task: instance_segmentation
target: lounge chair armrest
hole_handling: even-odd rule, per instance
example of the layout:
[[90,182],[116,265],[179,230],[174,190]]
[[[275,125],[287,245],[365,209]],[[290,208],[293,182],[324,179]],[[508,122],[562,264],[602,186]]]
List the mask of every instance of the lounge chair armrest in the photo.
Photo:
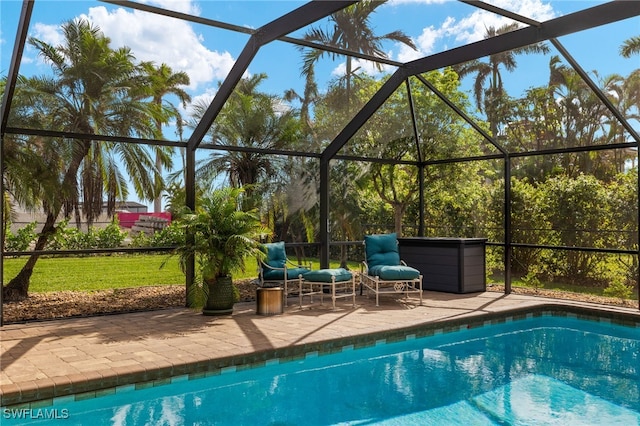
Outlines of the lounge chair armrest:
[[286,266],[282,268],[270,266],[268,265],[266,265],[267,268],[271,270],[286,271]]

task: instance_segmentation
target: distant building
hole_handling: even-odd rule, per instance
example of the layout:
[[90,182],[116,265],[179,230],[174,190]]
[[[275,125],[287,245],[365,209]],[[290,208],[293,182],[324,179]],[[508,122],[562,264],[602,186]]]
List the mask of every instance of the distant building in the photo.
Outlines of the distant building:
[[[140,203],[132,201],[126,201],[124,202],[120,202],[116,203],[116,211],[128,212],[133,213],[148,213],[148,207]],[[106,210],[106,204],[105,202],[103,210]]]
[[[11,232],[15,233],[19,229],[34,221],[40,225],[44,223],[45,215],[39,212],[28,212],[19,206],[14,206],[12,214]],[[129,213],[148,213],[148,208],[146,205],[132,201],[116,202],[116,213],[120,212]],[[112,219],[106,215],[106,203],[103,203],[103,213],[94,222],[93,226],[98,227],[105,227],[111,223]],[[75,219],[72,215],[69,222],[69,226],[75,226]],[[83,217],[81,224],[82,229],[87,229],[86,222]],[[40,226],[37,226],[36,231],[40,231]],[[64,218],[60,217],[59,221]]]

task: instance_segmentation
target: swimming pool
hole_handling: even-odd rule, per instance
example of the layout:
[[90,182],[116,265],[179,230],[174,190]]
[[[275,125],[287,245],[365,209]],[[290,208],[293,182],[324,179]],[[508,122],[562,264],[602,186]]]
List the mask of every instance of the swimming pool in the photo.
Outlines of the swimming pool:
[[289,425],[306,424],[425,424],[512,425],[559,424],[640,425],[640,329],[607,323],[551,316],[542,316],[418,338],[409,338],[402,342],[381,344],[361,349],[345,348],[338,354],[322,356],[311,353],[301,360],[282,363],[275,362],[262,367],[237,371],[229,369],[219,375],[193,380],[178,378],[168,385],[136,390],[131,386],[121,388],[111,395],[80,401],[59,397],[51,407],[14,412],[3,411],[2,424],[116,424],[120,425],[159,424],[251,424]]

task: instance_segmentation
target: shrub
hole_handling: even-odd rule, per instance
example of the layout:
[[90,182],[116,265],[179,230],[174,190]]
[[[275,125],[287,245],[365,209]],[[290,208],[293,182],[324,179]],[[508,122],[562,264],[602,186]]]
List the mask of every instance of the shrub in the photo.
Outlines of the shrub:
[[158,231],[155,231],[153,235],[149,236],[143,232],[139,232],[131,236],[131,240],[130,247],[172,247],[184,243],[184,231],[177,226],[173,221],[170,225]]
[[126,231],[122,231],[116,219],[104,229],[95,228],[91,228],[88,234],[90,243],[96,248],[116,248],[122,246],[127,234]]
[[38,223],[34,222],[31,222],[24,227],[17,230],[15,236],[8,228],[5,238],[5,250],[10,252],[15,251],[24,251],[28,250],[32,242],[34,242],[37,236],[35,229]]
[[46,248],[52,250],[77,250],[92,249],[115,248],[122,246],[127,234],[126,232],[121,230],[116,219],[110,224],[104,228],[91,227],[86,233],[74,227],[73,228],[67,227],[68,221],[61,222],[56,228],[55,234],[50,238]]
[[609,297],[618,297],[621,299],[629,299],[632,297],[633,289],[632,287],[625,284],[621,281],[617,280],[612,282],[608,287],[604,289],[603,294]]

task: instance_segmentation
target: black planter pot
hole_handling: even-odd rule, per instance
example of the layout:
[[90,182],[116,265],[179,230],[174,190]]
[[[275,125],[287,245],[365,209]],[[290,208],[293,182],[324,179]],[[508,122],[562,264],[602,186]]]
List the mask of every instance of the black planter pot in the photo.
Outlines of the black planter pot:
[[203,309],[203,315],[222,315],[231,314],[236,300],[235,291],[231,276],[226,276],[224,277],[219,277],[205,281],[205,282],[208,287],[208,294],[206,303]]

